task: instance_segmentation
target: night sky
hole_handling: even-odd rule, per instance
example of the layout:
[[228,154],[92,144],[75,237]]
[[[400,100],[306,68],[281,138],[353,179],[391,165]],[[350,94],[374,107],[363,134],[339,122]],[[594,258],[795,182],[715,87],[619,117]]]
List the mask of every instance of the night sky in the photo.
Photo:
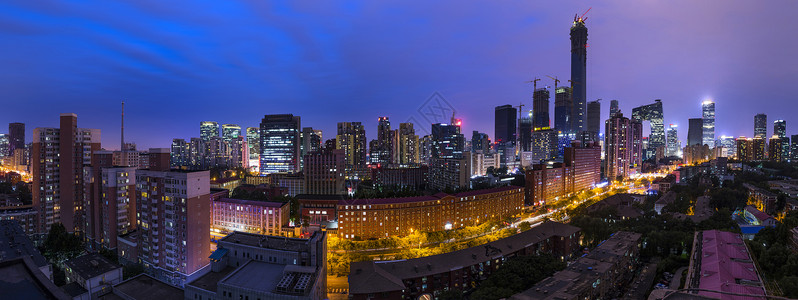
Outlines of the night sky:
[[57,127],[59,113],[77,112],[79,127],[101,128],[104,148],[119,149],[119,101],[126,100],[126,140],[136,142],[140,148],[169,146],[172,138],[199,137],[199,122],[205,120],[238,124],[244,127],[257,126],[264,114],[291,113],[302,116],[302,125],[323,129],[325,139],[334,137],[336,121],[363,121],[370,139],[374,138],[378,116],[389,116],[394,125],[415,117],[419,135],[429,131],[429,124],[417,110],[437,91],[456,110],[468,139],[473,129],[493,134],[493,110],[496,105],[525,103],[531,109],[531,85],[523,83],[535,77],[546,78],[538,84],[554,85],[545,75],[558,76],[565,84],[570,75],[569,31],[574,15],[588,10],[588,100],[602,98],[602,120],[607,118],[610,99],[619,99],[622,111],[628,115],[633,107],[663,99],[666,123],[680,124],[679,139],[686,140],[688,118],[701,117],[700,102],[708,98],[716,100],[716,135],[753,135],[753,115],[766,112],[771,135],[773,119],[787,119],[788,134],[798,134],[798,83],[798,35],[794,30],[798,1],[602,1],[597,3],[549,1],[369,1],[341,4],[330,1],[252,1],[248,3],[222,1],[134,1],[125,5],[106,1],[25,1],[0,2],[0,98],[0,132],[6,132],[6,122],[26,122],[29,142],[33,127]]

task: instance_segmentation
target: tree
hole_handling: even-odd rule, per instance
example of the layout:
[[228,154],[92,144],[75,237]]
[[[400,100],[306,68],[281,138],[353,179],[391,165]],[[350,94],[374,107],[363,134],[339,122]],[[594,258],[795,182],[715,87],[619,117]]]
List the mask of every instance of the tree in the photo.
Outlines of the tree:
[[236,199],[242,199],[246,200],[250,199],[250,193],[246,190],[240,187],[236,187],[231,194],[231,198]]
[[513,295],[532,287],[536,283],[552,275],[556,272],[565,268],[566,264],[553,256],[547,255],[530,255],[528,256],[519,256],[508,259],[501,267],[480,284],[476,291],[472,293],[470,299],[480,300],[485,299],[497,299],[508,298]]
[[464,299],[462,290],[457,289],[452,289],[444,291],[438,295],[438,299],[441,300],[460,300]]

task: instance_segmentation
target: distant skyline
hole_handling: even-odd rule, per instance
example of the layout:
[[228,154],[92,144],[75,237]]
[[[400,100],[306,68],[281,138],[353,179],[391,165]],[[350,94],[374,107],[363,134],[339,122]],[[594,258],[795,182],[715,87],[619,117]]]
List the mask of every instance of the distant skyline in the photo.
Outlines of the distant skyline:
[[0,3],[0,88],[3,92],[0,132],[7,133],[7,122],[25,122],[27,143],[35,127],[57,127],[59,113],[77,113],[79,127],[102,129],[102,145],[107,149],[119,149],[120,101],[125,101],[125,139],[144,149],[169,147],[172,138],[198,137],[201,120],[256,128],[265,114],[291,113],[301,117],[302,126],[323,130],[324,139],[333,138],[337,121],[361,121],[365,126],[369,140],[376,138],[377,117],[389,116],[394,128],[411,117],[423,122],[415,129],[421,136],[430,127],[416,110],[437,91],[456,109],[468,139],[472,130],[488,133],[493,140],[493,107],[524,102],[526,111],[532,107],[532,86],[523,82],[543,77],[538,86],[555,84],[546,75],[558,77],[563,85],[570,76],[569,30],[574,15],[588,10],[587,101],[602,98],[602,127],[609,114],[609,101],[617,98],[624,116],[631,116],[631,108],[663,99],[664,124],[679,124],[679,139],[686,142],[688,118],[701,117],[701,103],[708,98],[716,102],[715,135],[753,136],[754,114],[768,114],[768,138],[775,119],[787,120],[787,135],[798,134],[798,84],[798,58],[792,52],[798,43],[791,33],[798,2],[785,0],[763,3],[742,1],[575,2],[512,2],[504,3],[444,1],[436,2],[379,1],[352,3],[284,2],[176,2],[138,1],[134,3],[13,1]]

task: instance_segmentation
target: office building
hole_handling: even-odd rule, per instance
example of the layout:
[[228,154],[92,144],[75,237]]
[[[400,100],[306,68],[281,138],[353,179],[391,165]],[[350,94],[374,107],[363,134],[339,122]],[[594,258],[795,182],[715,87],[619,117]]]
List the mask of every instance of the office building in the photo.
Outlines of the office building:
[[555,91],[554,119],[555,119],[554,125],[555,129],[565,134],[571,134],[573,126],[572,117],[573,101],[570,87],[558,87]]
[[669,128],[667,132],[667,145],[666,156],[671,157],[676,157],[680,156],[679,152],[681,148],[681,142],[678,138],[678,131],[677,133],[678,126],[675,124],[670,124]]
[[0,134],[0,158],[4,158],[10,156],[9,151],[9,135],[7,134]]
[[365,168],[367,163],[366,156],[367,151],[366,134],[364,126],[359,122],[339,122],[337,125],[336,148],[344,150],[346,169],[346,176],[351,177],[355,176],[356,172],[361,169]]
[[531,151],[532,144],[533,140],[532,136],[533,134],[533,118],[520,118],[519,121],[518,144],[518,147],[520,147],[519,151]]
[[591,101],[587,103],[587,124],[586,131],[591,133],[594,141],[598,141],[598,136],[600,132],[600,118],[601,120],[600,113],[600,99],[595,101]]
[[83,168],[84,193],[86,197],[85,209],[86,219],[86,228],[85,235],[88,246],[92,249],[117,249],[117,237],[133,231],[137,227],[136,202],[136,167],[114,166],[111,162],[111,151],[96,151],[92,154],[91,165]]
[[767,137],[767,115],[762,113],[755,115],[754,120],[754,137],[757,138],[766,139]]
[[137,248],[139,259],[154,277],[174,285],[182,287],[187,282],[201,276],[209,263],[210,227],[211,214],[210,199],[210,180],[209,171],[186,171],[169,169],[169,149],[150,149],[150,170],[137,170],[135,176],[136,187],[137,235]]
[[716,145],[719,145],[723,147],[726,151],[726,157],[735,157],[737,154],[737,144],[735,138],[731,136],[721,136],[716,143]]
[[407,165],[420,163],[419,138],[415,132],[413,123],[400,123],[400,128],[398,132],[393,133],[399,137],[394,139],[397,142],[394,147],[396,156],[398,156],[393,160],[397,163]]
[[773,125],[774,129],[773,135],[782,138],[786,137],[786,121],[784,120],[775,120]]
[[490,152],[491,142],[487,133],[481,133],[477,131],[473,131],[472,135],[471,144],[471,152],[476,153],[486,153]]
[[[249,157],[249,161],[258,161],[260,153],[260,129],[257,127],[246,127],[246,139],[248,147]],[[256,165],[259,163],[255,163]]]
[[338,236],[347,239],[355,239],[382,238],[408,235],[416,231],[428,232],[446,230],[478,225],[490,220],[499,220],[518,214],[523,209],[524,193],[522,187],[512,186],[504,186],[495,188],[470,191],[453,194],[439,193],[434,195],[426,196],[374,199],[346,199],[340,200],[337,206],[338,222]]
[[428,187],[434,190],[438,190],[442,191],[448,189],[456,189],[466,187],[470,187],[471,165],[471,152],[465,152],[467,153],[466,157],[458,158],[430,158]]
[[715,147],[714,143],[715,139],[715,102],[711,100],[707,100],[702,103],[702,119],[703,125],[702,134],[703,138],[701,144],[708,145],[710,149]]
[[277,115],[265,115],[260,124],[260,159],[259,170],[261,175],[282,172],[287,172],[291,173],[300,171],[300,135],[301,121],[299,116],[295,116],[291,114],[279,114]]
[[514,143],[515,141],[517,124],[516,123],[518,112],[516,108],[508,104],[495,107],[495,127],[494,142],[501,147],[507,143]]
[[204,141],[209,141],[213,137],[219,137],[220,133],[220,128],[217,122],[211,121],[202,121],[200,124],[200,138]]
[[229,141],[242,137],[241,127],[239,125],[231,124],[223,124],[222,127],[222,138],[227,141]]
[[33,147],[31,157],[31,165],[33,186],[32,191],[33,202],[34,206],[39,213],[39,227],[37,232],[45,234],[53,223],[62,223],[69,232],[81,232],[85,229],[83,184],[83,166],[91,163],[91,153],[100,149],[100,129],[85,129],[77,127],[77,114],[66,113],[60,115],[60,126],[56,128],[36,128],[33,132]]
[[513,257],[527,255],[547,254],[566,260],[580,247],[581,233],[579,228],[565,224],[547,221],[526,231],[482,245],[442,254],[412,259],[387,261],[383,262],[369,261],[355,262],[351,264],[349,275],[350,298],[355,300],[372,299],[425,299],[425,295],[433,295],[449,290],[471,292],[479,282],[485,279],[501,267],[502,263]]
[[236,231],[246,232],[258,234],[281,235],[281,231],[283,227],[287,227],[289,223],[289,210],[290,204],[287,202],[274,202],[225,198],[214,200],[211,205],[212,213],[211,229],[215,232],[226,234]]
[[389,144],[382,143],[378,140],[373,140],[369,142],[369,154],[368,161],[370,165],[386,165],[391,163],[393,158],[392,154],[392,150]]
[[618,113],[620,113],[619,104],[618,100],[611,100],[610,105],[610,118],[614,116]]
[[575,133],[579,133],[586,130],[586,104],[587,100],[586,93],[587,76],[586,78],[587,40],[588,33],[584,22],[585,20],[576,16],[570,29],[571,53],[571,77],[573,105],[572,114],[572,127],[571,132]]
[[[25,150],[25,123],[9,123],[8,144],[8,155],[13,156],[17,148],[21,151]],[[25,162],[21,164],[26,164]]]
[[798,135],[792,135],[791,138],[790,161],[794,163],[798,162]]
[[635,161],[637,147],[635,145],[637,142],[642,140],[642,127],[641,123],[624,117],[621,112],[612,117],[605,122],[605,172],[607,179],[612,180],[628,177],[631,173],[630,167],[636,164]]
[[308,239],[279,237],[241,232],[234,232],[219,240],[217,248],[211,255],[211,271],[203,276],[185,285],[184,299],[225,299],[252,300],[263,299],[319,300],[327,299],[327,264],[326,231],[316,231]]
[[688,141],[687,146],[699,145],[703,145],[703,119],[699,118],[691,118],[689,120],[688,137]]
[[463,152],[465,144],[465,138],[460,132],[460,128],[459,121],[453,120],[452,124],[437,123],[432,125],[432,158],[453,159],[459,159],[463,157]]
[[338,149],[325,148],[308,153],[304,156],[305,168],[303,172],[304,176],[304,194],[327,194],[342,195],[346,194],[345,177],[344,178],[345,166],[345,159],[344,150]]
[[[649,139],[649,148],[653,148],[655,149],[661,146],[666,146],[665,139],[665,134],[663,118],[663,111],[661,99],[656,99],[654,103],[634,108],[632,112],[632,120],[639,122],[645,121],[646,120],[650,122],[651,133]],[[699,126],[699,141],[702,137],[703,131],[703,120],[701,126]]]
[[533,94],[533,128],[545,128],[551,127],[549,117],[550,119],[549,109],[550,103],[550,93],[548,89],[544,87],[536,89]]
[[301,152],[302,158],[309,153],[317,151],[322,148],[322,130],[313,129],[312,127],[303,127],[301,134]]
[[[757,267],[740,234],[713,230],[695,232],[689,267],[685,283],[687,288],[697,289],[698,296],[714,299],[741,299],[745,297],[734,297],[727,294],[730,293],[751,295],[750,299],[759,298],[755,294],[765,298],[766,292],[763,281],[758,274]],[[713,291],[724,292],[722,294]]]

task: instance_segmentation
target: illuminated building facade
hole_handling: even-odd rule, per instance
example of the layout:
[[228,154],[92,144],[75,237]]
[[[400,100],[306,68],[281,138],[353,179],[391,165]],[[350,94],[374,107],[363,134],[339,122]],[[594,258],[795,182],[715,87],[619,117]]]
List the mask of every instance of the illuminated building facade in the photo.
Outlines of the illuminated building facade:
[[572,193],[581,191],[599,183],[601,176],[601,150],[599,146],[592,142],[585,144],[574,142],[572,146],[565,149],[564,163],[536,164],[527,170],[525,176],[526,185],[525,194],[525,201],[527,205],[542,205],[546,202]]
[[[639,122],[646,120],[650,122],[651,133],[649,139],[649,147],[655,149],[661,146],[666,146],[665,139],[665,134],[662,103],[660,99],[656,99],[654,103],[634,108],[632,112],[632,120]],[[702,135],[703,129],[700,129],[699,133],[699,137]],[[703,128],[703,122],[702,125],[698,128]]]
[[220,130],[218,123],[213,121],[202,121],[200,125],[200,138],[204,141],[208,141],[213,137],[218,137],[219,135],[219,128]]
[[678,131],[677,133],[678,126],[675,124],[670,124],[669,128],[667,132],[667,147],[666,156],[679,156],[679,151],[681,148],[681,143],[678,137]]
[[260,124],[260,158],[259,171],[261,175],[283,172],[292,173],[300,171],[300,135],[301,121],[299,116],[295,116],[291,114],[280,114],[276,115],[265,115]]
[[477,225],[489,220],[498,220],[513,216],[521,212],[523,208],[524,194],[523,187],[505,186],[502,187],[451,194],[440,193],[429,196],[377,199],[352,199],[340,200],[337,206],[338,220],[338,236],[347,239],[357,239],[380,238],[396,236],[404,236],[417,231],[439,231]]
[[364,169],[367,163],[366,157],[367,149],[366,134],[364,126],[359,122],[339,122],[337,125],[336,148],[344,150],[346,169],[346,176],[351,177],[355,175],[357,170]]
[[305,166],[303,173],[304,177],[304,194],[322,194],[341,195],[346,194],[345,179],[344,175],[345,167],[345,162],[344,151],[340,149],[323,148],[309,153],[304,156]]
[[586,76],[587,42],[588,31],[583,18],[575,18],[572,26],[570,30],[571,52],[571,77],[573,105],[572,114],[572,125],[571,132],[575,133],[579,133],[586,130],[586,105],[587,101],[586,92],[586,86],[587,80]]
[[547,128],[551,126],[549,118],[550,118],[549,110],[550,94],[548,88],[539,88],[534,91],[533,96],[533,128]]
[[395,139],[397,142],[394,147],[394,152],[397,157],[393,160],[397,163],[407,165],[420,163],[419,153],[419,138],[414,129],[413,123],[400,123],[400,127],[398,132],[393,133],[399,136]]
[[235,231],[239,231],[251,233],[271,235],[280,235],[282,228],[288,225],[290,213],[289,210],[289,203],[258,201],[225,198],[221,198],[212,202],[212,229],[217,232],[224,233],[230,233]]
[[642,123],[624,117],[622,113],[618,113],[605,122],[605,171],[606,177],[610,180],[615,180],[619,177],[627,178],[630,174],[630,168],[640,164],[636,162],[639,157],[639,152],[642,148]]
[[707,145],[711,148],[715,147],[714,143],[715,141],[715,103],[711,100],[707,100],[702,103],[702,131],[703,135],[702,144]]
[[766,139],[767,137],[767,115],[762,113],[755,115],[754,120],[754,137],[757,138]]
[[54,223],[62,223],[68,232],[80,232],[85,231],[83,181],[83,165],[91,165],[91,153],[100,149],[100,129],[85,129],[77,127],[77,115],[70,113],[60,114],[60,126],[56,128],[35,128],[33,132],[33,142],[31,158],[33,207],[39,212],[39,220],[38,233],[46,233]]
[[571,96],[571,89],[568,87],[558,87],[555,91],[554,120],[555,129],[565,134],[572,134],[572,119],[573,100]]

